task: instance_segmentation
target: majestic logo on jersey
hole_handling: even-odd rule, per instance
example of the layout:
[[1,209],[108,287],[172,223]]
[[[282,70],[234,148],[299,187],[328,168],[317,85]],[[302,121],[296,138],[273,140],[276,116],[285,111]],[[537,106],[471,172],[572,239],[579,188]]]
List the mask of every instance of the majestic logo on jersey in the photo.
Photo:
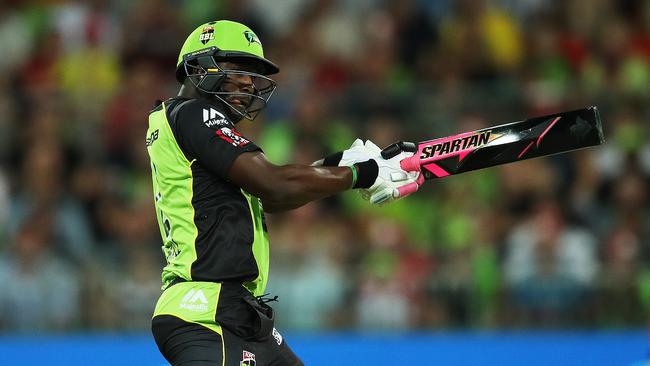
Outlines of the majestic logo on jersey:
[[240,366],[256,366],[256,363],[255,354],[251,352],[244,350],[243,351],[242,361],[240,362]]
[[490,130],[454,139],[450,139],[433,145],[425,146],[422,150],[420,157],[420,159],[426,159],[434,157],[438,157],[446,155],[450,155],[461,152],[465,150],[473,150],[481,147],[501,136],[501,134],[492,134]]
[[150,137],[147,137],[145,141],[147,147],[152,145],[158,138],[159,134],[159,130],[157,129],[150,134]]
[[250,47],[251,43],[258,43],[261,47],[261,43],[256,35],[251,31],[246,31],[243,33]]
[[199,37],[199,40],[204,44],[205,44],[211,40],[214,39],[214,27],[210,26],[205,26],[207,27],[204,27]]
[[210,128],[228,126],[232,124],[226,119],[225,115],[213,108],[207,109],[203,108],[203,121],[206,126]]
[[191,311],[195,312],[208,311],[208,302],[206,297],[201,289],[197,290],[191,289],[182,299],[180,303],[179,307]]
[[250,142],[250,141],[241,136],[239,133],[234,130],[227,127],[222,127],[221,129],[216,131],[217,134],[220,138],[236,147],[240,147],[244,146]]

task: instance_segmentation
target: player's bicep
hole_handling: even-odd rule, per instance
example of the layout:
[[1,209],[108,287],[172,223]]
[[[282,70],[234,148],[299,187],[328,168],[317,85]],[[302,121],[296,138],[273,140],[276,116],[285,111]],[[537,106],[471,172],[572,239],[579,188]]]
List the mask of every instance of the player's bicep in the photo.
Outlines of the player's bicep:
[[261,151],[254,151],[240,154],[234,160],[228,172],[228,179],[235,185],[257,197],[263,198],[272,196],[281,183],[279,177],[277,177],[279,167],[269,161]]

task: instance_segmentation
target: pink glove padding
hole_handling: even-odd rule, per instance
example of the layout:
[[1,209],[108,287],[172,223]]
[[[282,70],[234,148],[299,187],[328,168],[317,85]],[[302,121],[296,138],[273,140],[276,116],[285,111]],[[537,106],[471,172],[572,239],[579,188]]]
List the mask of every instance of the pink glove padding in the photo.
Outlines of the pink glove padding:
[[407,196],[413,193],[415,193],[424,182],[424,177],[425,176],[421,175],[417,178],[417,181],[397,188],[397,189],[399,193],[399,198],[402,198]]

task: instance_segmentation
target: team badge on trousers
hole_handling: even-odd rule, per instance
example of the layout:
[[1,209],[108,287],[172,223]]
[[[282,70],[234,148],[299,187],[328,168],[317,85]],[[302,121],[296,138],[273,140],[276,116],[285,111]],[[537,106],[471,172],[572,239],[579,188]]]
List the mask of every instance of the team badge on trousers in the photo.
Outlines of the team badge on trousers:
[[241,363],[240,361],[240,366],[256,366],[255,354],[251,352],[244,350],[243,351],[243,355]]

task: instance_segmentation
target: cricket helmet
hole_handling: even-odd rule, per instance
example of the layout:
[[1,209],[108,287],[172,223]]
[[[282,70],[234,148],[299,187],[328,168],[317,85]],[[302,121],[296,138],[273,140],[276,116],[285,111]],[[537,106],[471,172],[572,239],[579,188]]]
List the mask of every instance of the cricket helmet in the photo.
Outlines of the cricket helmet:
[[[182,83],[187,77],[200,92],[214,96],[229,107],[235,114],[252,121],[266,105],[276,87],[276,83],[266,75],[276,74],[280,70],[274,63],[265,58],[262,44],[256,34],[248,27],[240,23],[226,20],[220,20],[203,24],[196,28],[188,37],[184,43],[179,54],[176,71],[176,79]],[[225,90],[223,86],[231,80],[243,76],[251,77],[252,85],[249,92],[234,92]],[[249,65],[243,70],[229,70],[219,67],[218,62],[229,62],[242,65]],[[234,105],[230,101],[237,99],[241,102]]]

